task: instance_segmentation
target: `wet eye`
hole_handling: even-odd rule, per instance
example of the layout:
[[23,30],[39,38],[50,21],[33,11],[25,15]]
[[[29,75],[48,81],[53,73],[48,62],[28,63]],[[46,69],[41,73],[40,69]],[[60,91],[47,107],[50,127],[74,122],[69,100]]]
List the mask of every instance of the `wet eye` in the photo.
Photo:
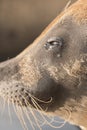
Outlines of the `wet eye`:
[[63,45],[63,39],[59,37],[55,38],[57,37],[53,37],[49,39],[48,40],[47,42],[44,46],[46,50],[55,50],[56,48],[57,51],[60,50]]

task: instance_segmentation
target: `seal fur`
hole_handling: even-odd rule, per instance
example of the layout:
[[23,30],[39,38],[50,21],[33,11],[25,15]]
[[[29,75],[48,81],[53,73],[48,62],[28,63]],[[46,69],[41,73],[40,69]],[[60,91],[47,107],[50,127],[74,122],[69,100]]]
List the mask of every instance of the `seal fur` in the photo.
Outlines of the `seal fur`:
[[[53,115],[57,115],[67,120],[67,115],[66,117],[65,111],[70,112],[70,115],[69,122],[74,124],[82,127],[83,128],[87,129],[87,120],[86,122],[87,116],[87,0],[78,0],[78,1],[63,11],[45,30],[34,42],[32,45],[31,45],[15,58],[7,61],[0,64],[0,96],[7,100],[7,101],[11,101],[14,104],[18,105],[22,107],[25,106],[26,108],[29,107],[29,110],[32,107],[36,108],[39,106],[38,110],[39,109],[41,108],[48,113]],[[58,42],[54,40],[50,42],[50,38],[53,39],[63,39],[62,43],[62,47],[57,46]],[[45,46],[47,45],[51,45],[51,49],[46,50]],[[34,97],[34,100],[31,98]],[[50,103],[45,103],[48,102]]]

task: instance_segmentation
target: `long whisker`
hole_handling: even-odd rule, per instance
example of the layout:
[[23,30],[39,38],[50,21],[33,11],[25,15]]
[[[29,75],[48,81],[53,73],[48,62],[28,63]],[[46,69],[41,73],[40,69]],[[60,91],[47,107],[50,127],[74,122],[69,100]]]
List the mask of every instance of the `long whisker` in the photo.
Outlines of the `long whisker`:
[[45,101],[38,98],[29,93],[27,90],[24,90],[26,94],[28,94],[29,97],[31,97],[37,101],[47,104],[52,102],[53,98],[51,96],[50,99],[47,101]]
[[[41,111],[42,111],[44,110],[37,104],[37,103],[33,98],[32,101],[37,110],[38,111],[45,122],[45,124],[51,125],[46,119],[44,115],[43,115]],[[40,112],[39,109],[41,110]]]
[[[30,108],[30,109],[29,109],[34,118],[35,121],[40,130],[42,130],[40,126],[39,125],[38,121],[32,109],[31,109],[31,105]],[[27,98],[21,97],[25,100]],[[26,103],[28,103],[27,101]],[[27,104],[29,105],[31,104]],[[22,104],[21,105],[22,107]],[[28,118],[29,120],[29,117]],[[34,128],[34,127],[33,126],[33,128]]]
[[[70,110],[69,108],[65,108],[66,115],[67,115],[69,116],[67,120],[63,121],[58,121],[51,117],[47,115],[48,118],[47,120],[46,117],[44,114],[44,113],[47,109],[46,107],[46,110],[42,110],[44,109],[36,102],[39,101],[37,102],[47,103],[51,103],[53,99],[52,100],[52,96],[49,101],[46,101],[46,102],[37,98],[29,93],[27,93],[29,92],[25,90],[27,94],[27,96],[25,95],[26,96],[21,95],[22,99],[23,99],[23,102],[22,102],[22,100],[20,100],[18,96],[16,99],[15,104],[14,106],[14,102],[12,102],[14,109],[15,112],[19,119],[20,123],[21,123],[23,128],[26,130],[28,130],[25,120],[24,115],[26,116],[26,117],[29,121],[33,130],[35,130],[35,127],[34,126],[36,122],[37,127],[41,130],[42,130],[41,126],[45,125],[43,124],[48,124],[50,127],[55,128],[59,128],[63,127],[66,123],[66,122],[70,120],[71,114]],[[36,113],[35,113],[33,108],[32,110],[32,106],[29,102],[27,98],[28,97],[30,97],[32,102],[38,113],[39,115],[40,113],[41,119],[41,120],[38,118],[37,117]],[[32,116],[35,122],[35,123],[32,121],[31,120],[29,116],[29,111]],[[59,123],[62,125],[55,126],[52,124],[50,123]],[[8,108],[9,106],[9,99],[8,101]],[[9,116],[10,114],[10,109],[9,111]],[[23,103],[25,104],[23,107]],[[48,121],[49,118],[49,120],[52,120],[50,121]]]
[[26,128],[24,122],[22,118],[22,116],[18,108],[17,107],[18,104],[15,103],[14,105],[14,101],[11,103],[13,104],[13,108],[15,112],[15,113],[17,116],[24,130],[26,130]]
[[[38,108],[42,111],[44,111],[39,105],[39,104],[37,104],[37,102],[34,100],[38,107],[35,106],[35,104],[34,104],[35,107],[37,108],[38,111]],[[53,118],[48,116],[51,121],[49,123],[52,123],[53,122]],[[64,123],[64,121],[63,122],[57,121],[54,120],[54,122],[57,122],[57,123]],[[50,103],[52,101],[52,97],[51,100],[49,102],[45,102],[45,103]],[[31,95],[28,95],[32,97],[32,100],[34,96]],[[41,114],[42,117],[44,116]],[[40,114],[40,111],[39,111],[39,114]],[[43,124],[45,124],[45,122]],[[35,99],[36,99],[36,98]],[[38,99],[39,100],[39,99]],[[47,117],[47,116],[46,116]],[[47,121],[47,120],[46,120]],[[48,123],[47,124],[48,124]]]
[[67,122],[69,122],[71,117],[71,113],[70,108],[66,107],[65,107],[67,114],[68,115],[69,115],[67,119]]
[[15,105],[13,100],[12,102],[14,111],[18,118],[23,128],[25,127],[22,125],[22,121],[20,116],[17,110],[16,106],[17,104],[15,102]]
[[3,101],[2,108],[1,115],[3,115],[5,108],[6,104],[6,100],[3,98],[2,97]]
[[27,126],[24,119],[23,114],[22,108],[20,106],[16,106],[18,114],[21,120],[20,120],[23,128],[25,129],[23,130],[28,130]]
[[[31,94],[26,91],[26,92],[30,98],[31,96],[33,100],[34,98],[36,102],[37,99],[37,101],[45,103],[51,103],[52,101],[52,96],[49,101],[44,101],[37,98]],[[44,110],[42,110],[42,108],[37,109],[39,110],[39,109],[44,112],[45,111],[46,113],[47,109],[47,108]],[[52,122],[52,117],[50,118],[49,116],[45,116],[47,117],[51,120],[50,123]],[[39,114],[41,113],[39,112],[38,112]],[[45,124],[44,121],[43,124]],[[40,106],[39,105],[39,107],[40,107]],[[41,122],[41,121],[40,120],[40,122]]]
[[7,102],[8,106],[8,110],[10,121],[11,125],[12,123],[12,119],[10,110],[10,106],[9,97]]
[[[21,101],[19,101],[18,96],[17,99],[15,100],[15,105],[14,105],[14,101],[12,101],[13,106],[14,110],[24,130],[28,130],[26,123],[25,123],[24,117],[23,117],[23,111],[22,111],[22,107],[19,107],[22,106]],[[18,105],[18,100],[20,104]],[[20,105],[20,106],[19,105]]]
[[[51,103],[52,101],[52,96],[49,101],[44,101],[37,98],[26,91],[27,95],[30,97],[34,98],[40,102],[47,103]],[[43,123],[43,120],[41,126],[45,124],[45,120]],[[52,122],[52,118],[50,118],[51,122],[50,123]],[[38,122],[41,122],[41,118],[40,121]],[[30,104],[26,105],[29,106],[29,105]],[[47,110],[46,108],[45,112]],[[41,113],[39,112],[38,112],[39,114]],[[39,120],[38,117],[37,120]],[[44,111],[43,109],[42,111]],[[38,110],[39,110],[39,109],[38,108]]]
[[[59,128],[63,127],[66,123],[68,121],[64,121],[60,126],[55,126],[48,122],[45,117],[41,114],[48,125],[52,127],[53,128]],[[40,110],[41,107],[36,103],[36,102],[33,98],[32,100],[34,101],[32,101],[34,104],[36,108],[37,106],[37,104]],[[37,109],[38,109],[38,108],[37,107]],[[41,110],[42,110],[43,109],[41,109]]]
[[[30,123],[32,128],[34,129],[32,130],[36,130],[35,129],[31,120],[28,114],[28,112],[27,107],[23,107],[23,111]],[[30,106],[29,108],[30,113],[31,111],[31,105],[28,103],[30,102],[27,102],[26,98],[23,96],[21,97],[25,100],[26,106]]]
[[32,129],[35,130],[33,123],[30,118],[28,114],[28,111],[26,107],[22,108],[24,109],[24,112],[31,125]]
[[[30,106],[29,102],[26,101],[26,98],[24,98],[26,102],[26,105],[30,107],[27,107],[31,113],[39,129],[42,130],[39,124],[39,120],[37,119],[33,110],[31,107],[31,104]],[[34,125],[35,125],[35,124],[34,123]]]
[[47,104],[52,102],[52,97],[50,97],[49,101],[42,101],[44,100],[39,99],[34,96],[30,94],[31,97],[36,100],[43,103]]

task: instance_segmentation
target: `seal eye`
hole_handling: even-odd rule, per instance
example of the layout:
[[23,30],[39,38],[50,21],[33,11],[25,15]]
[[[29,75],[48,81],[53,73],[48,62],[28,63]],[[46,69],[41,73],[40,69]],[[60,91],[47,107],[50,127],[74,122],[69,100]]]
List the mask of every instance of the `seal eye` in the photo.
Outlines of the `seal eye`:
[[53,54],[52,55],[57,57],[61,57],[62,55],[61,51],[63,46],[64,40],[60,37],[51,37],[51,39],[50,37],[44,46],[47,51],[51,53],[49,54]]
[[62,48],[63,43],[63,39],[58,37],[59,38],[53,37],[49,39],[48,40],[47,42],[44,46],[46,50],[51,50],[55,49],[53,50],[57,49],[57,51],[60,50],[61,46]]

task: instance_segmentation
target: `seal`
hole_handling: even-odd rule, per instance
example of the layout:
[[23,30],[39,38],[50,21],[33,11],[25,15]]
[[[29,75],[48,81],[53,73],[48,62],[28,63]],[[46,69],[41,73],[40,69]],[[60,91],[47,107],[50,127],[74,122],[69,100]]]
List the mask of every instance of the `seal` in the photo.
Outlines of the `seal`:
[[[62,12],[31,45],[20,54],[16,57],[10,60],[4,62],[0,64],[0,96],[9,103],[9,101],[23,109],[23,108],[28,109],[32,112],[33,108],[46,113],[53,115],[57,115],[66,120],[86,130],[87,130],[87,0],[79,0],[69,7]],[[69,118],[68,118],[66,113],[68,113]],[[17,111],[21,109],[17,109]]]

